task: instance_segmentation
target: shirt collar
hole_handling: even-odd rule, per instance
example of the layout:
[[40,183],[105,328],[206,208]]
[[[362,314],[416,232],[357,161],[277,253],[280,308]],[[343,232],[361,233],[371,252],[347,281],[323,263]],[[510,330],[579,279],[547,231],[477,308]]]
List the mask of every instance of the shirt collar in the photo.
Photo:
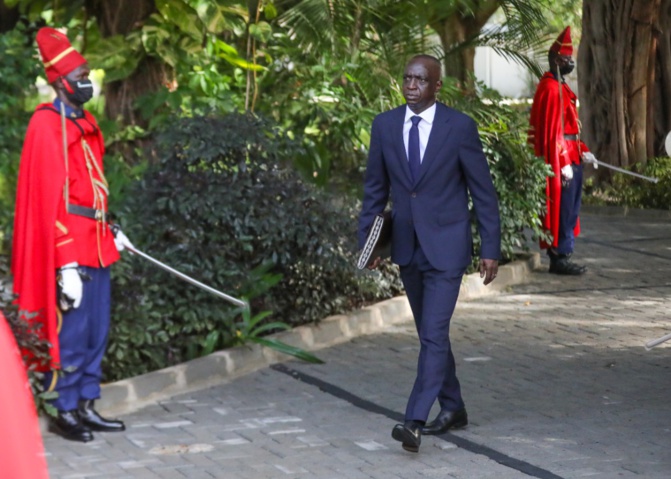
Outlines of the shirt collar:
[[[65,116],[69,118],[84,118],[84,113],[82,109],[76,109],[68,105],[63,103],[64,108],[65,112]],[[58,111],[60,114],[61,102],[60,98],[56,98],[53,103],[53,105]]]
[[420,116],[425,123],[432,125],[435,117],[436,109],[436,103],[435,103],[419,114],[417,115],[406,105],[406,111],[404,123],[408,123],[413,116]]

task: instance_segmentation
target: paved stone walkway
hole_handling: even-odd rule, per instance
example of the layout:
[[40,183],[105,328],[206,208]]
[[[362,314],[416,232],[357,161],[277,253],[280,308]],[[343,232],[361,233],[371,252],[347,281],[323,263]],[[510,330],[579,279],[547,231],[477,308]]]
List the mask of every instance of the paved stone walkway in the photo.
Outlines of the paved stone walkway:
[[467,429],[440,437],[424,437],[419,454],[405,453],[389,435],[392,427],[402,414],[413,378],[418,346],[412,323],[405,323],[384,332],[319,351],[326,365],[309,365],[293,361],[259,371],[219,385],[168,400],[123,417],[130,428],[123,434],[98,434],[90,444],[76,444],[46,433],[45,442],[52,479],[109,478],[343,479],[450,478],[470,479],[559,478],[622,478],[669,479],[671,475],[671,341],[646,352],[643,343],[671,331],[671,223],[664,220],[583,215],[583,235],[578,239],[576,259],[589,265],[589,273],[579,278],[563,278],[548,274],[545,269],[533,274],[529,283],[497,296],[459,304],[453,320],[452,339],[471,424]]

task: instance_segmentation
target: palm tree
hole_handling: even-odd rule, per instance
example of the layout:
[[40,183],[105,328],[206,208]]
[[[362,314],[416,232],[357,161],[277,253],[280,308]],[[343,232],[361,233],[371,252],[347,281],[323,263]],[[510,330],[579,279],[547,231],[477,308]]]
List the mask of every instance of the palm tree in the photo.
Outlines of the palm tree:
[[[326,53],[355,62],[364,62],[366,71],[385,72],[387,78],[397,78],[409,55],[421,52],[432,53],[443,61],[446,76],[455,77],[468,92],[474,89],[473,71],[476,46],[491,46],[497,53],[539,72],[537,64],[534,59],[526,54],[540,41],[547,22],[537,0],[412,0],[401,2],[393,0],[287,0],[283,4],[286,9],[279,22],[290,31],[293,39],[308,54],[322,55]],[[499,26],[485,28],[486,24],[497,11],[501,11],[503,20]]]

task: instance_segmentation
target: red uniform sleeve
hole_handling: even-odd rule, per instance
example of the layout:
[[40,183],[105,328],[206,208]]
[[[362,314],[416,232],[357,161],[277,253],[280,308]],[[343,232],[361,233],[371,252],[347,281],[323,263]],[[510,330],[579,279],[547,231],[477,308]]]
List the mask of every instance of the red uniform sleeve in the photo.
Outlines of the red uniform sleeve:
[[581,154],[590,151],[584,142],[580,141],[580,150]]

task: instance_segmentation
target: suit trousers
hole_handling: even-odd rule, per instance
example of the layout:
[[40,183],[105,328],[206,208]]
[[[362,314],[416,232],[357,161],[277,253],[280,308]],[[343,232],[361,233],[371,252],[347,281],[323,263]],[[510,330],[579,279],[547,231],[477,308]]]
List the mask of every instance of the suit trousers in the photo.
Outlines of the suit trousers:
[[556,253],[566,255],[573,253],[575,240],[574,230],[578,220],[581,204],[583,176],[583,165],[572,164],[573,174],[573,179],[569,182],[567,186],[562,186],[561,195],[559,226]]
[[101,362],[106,349],[110,322],[110,267],[101,268],[81,267],[92,279],[83,281],[83,297],[79,308],[69,310],[62,314],[59,336],[59,344],[61,360],[61,370],[55,373],[51,372],[45,375],[45,390],[55,390],[59,396],[50,403],[59,410],[67,411],[77,408],[79,400],[91,400],[100,398],[102,373]]
[[420,342],[416,379],[408,401],[405,416],[406,420],[426,421],[434,402],[438,399],[441,410],[455,411],[464,407],[449,336],[450,321],[456,304],[465,268],[444,271],[436,270],[427,259],[418,240],[410,264],[400,267],[401,276],[413,314]]

